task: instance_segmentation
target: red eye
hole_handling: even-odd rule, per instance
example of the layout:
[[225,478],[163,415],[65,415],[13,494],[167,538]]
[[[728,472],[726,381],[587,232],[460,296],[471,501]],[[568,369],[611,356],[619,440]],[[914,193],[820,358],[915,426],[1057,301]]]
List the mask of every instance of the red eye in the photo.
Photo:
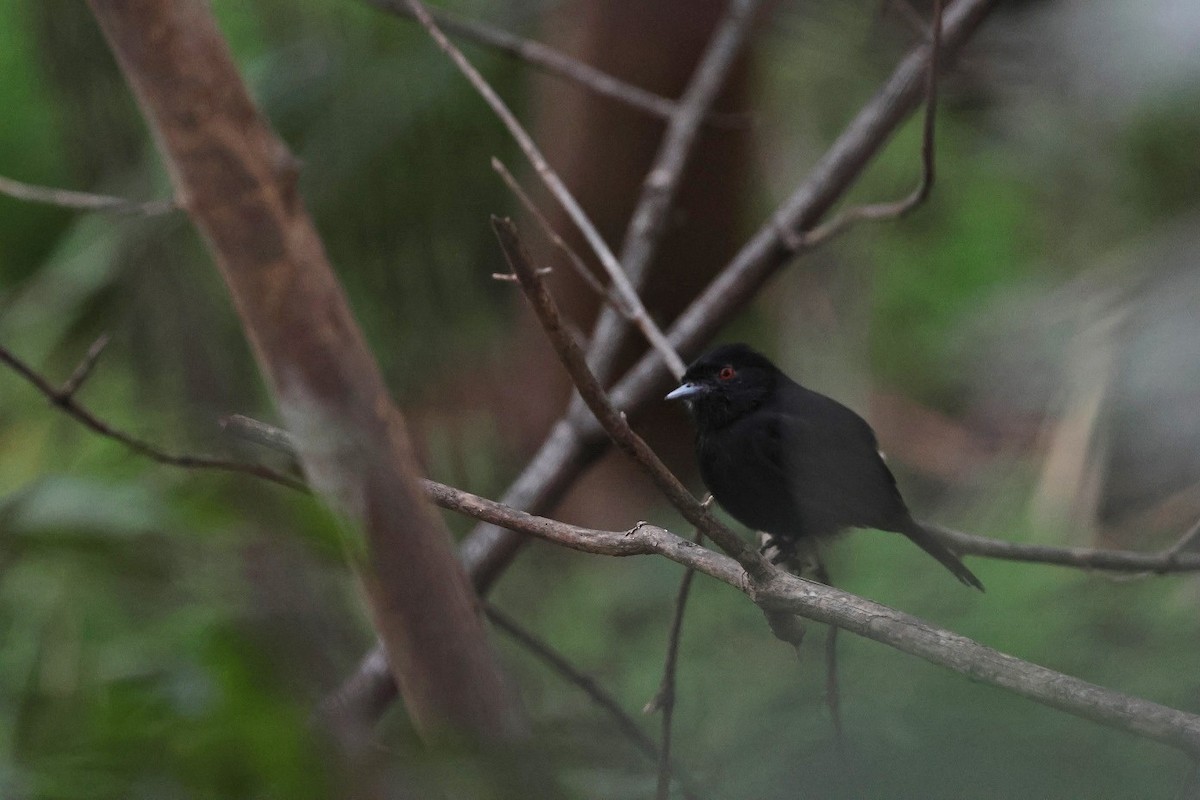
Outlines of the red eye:
[[733,367],[727,365],[720,370],[718,374],[719,381],[728,381],[734,378],[736,374],[736,372]]

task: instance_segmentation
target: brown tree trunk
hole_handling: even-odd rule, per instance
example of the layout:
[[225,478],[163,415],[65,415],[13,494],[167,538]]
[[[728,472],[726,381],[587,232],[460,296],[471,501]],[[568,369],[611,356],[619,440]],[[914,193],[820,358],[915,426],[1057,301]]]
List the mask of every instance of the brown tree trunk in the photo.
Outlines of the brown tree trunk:
[[253,104],[206,3],[201,0],[88,0],[146,116],[170,172],[176,194],[200,230],[228,286],[260,366],[296,444],[309,483],[333,509],[364,530],[364,549],[355,555],[366,597],[412,720],[427,738],[449,730],[482,741],[510,740],[521,733],[522,720],[490,649],[470,586],[451,549],[448,533],[417,487],[415,465],[403,418],[390,398],[296,188],[296,163]]

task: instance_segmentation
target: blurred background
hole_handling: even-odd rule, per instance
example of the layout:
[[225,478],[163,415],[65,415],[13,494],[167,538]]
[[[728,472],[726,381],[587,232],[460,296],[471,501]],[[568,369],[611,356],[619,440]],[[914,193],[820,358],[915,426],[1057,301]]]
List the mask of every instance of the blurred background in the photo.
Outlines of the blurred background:
[[[721,337],[751,341],[804,381],[870,418],[917,516],[1008,540],[1144,549],[1169,546],[1200,514],[1200,5],[1184,0],[1029,0],[1004,4],[944,79],[938,125],[938,182],[928,203],[902,221],[861,226],[789,268]],[[159,467],[81,429],[8,371],[0,373],[0,795],[6,798],[320,798],[338,796],[340,783],[309,715],[373,642],[335,525],[314,502],[267,484]],[[355,0],[213,0],[214,9],[263,110],[303,162],[302,190],[368,339],[415,430],[430,477],[498,497],[565,404],[567,386],[512,286],[489,278],[502,267],[487,215],[519,211],[488,162],[522,163],[501,127],[419,28]],[[1189,765],[1175,752],[1037,706],[866,641],[841,638],[847,753],[839,759],[823,698],[822,637],[811,633],[799,663],[741,595],[701,578],[684,628],[676,734],[677,758],[713,798],[1175,797]],[[113,339],[81,398],[102,417],[170,450],[263,457],[223,436],[217,420],[236,411],[275,421],[224,289],[187,218],[84,214],[0,197],[0,343],[60,381],[102,332]],[[671,319],[788,193],[921,33],[928,3],[784,0],[772,4],[702,137],[646,297],[661,321]],[[970,560],[989,591],[969,594],[900,537],[860,531],[829,549],[834,582],[1023,658],[1184,710],[1200,707],[1200,591],[1189,576],[1119,578],[1051,567]],[[167,180],[137,110],[85,5],[71,0],[8,0],[0,5],[0,175],[32,183],[145,199],[168,196]],[[656,690],[679,568],[660,559],[611,560],[532,545],[493,593],[497,605],[560,648],[636,713]],[[519,113],[610,241],[618,244],[662,123],[474,45],[463,47]],[[713,0],[460,0],[445,7],[539,39],[664,96],[680,93],[724,5]],[[579,692],[498,635],[496,641],[533,717],[538,743],[578,797],[648,797],[654,769]],[[597,527],[626,527],[643,518],[687,531],[642,479],[612,458],[591,471],[557,516]],[[386,754],[411,787],[452,774],[470,796],[500,796],[459,761],[423,751],[398,707],[383,722]],[[919,176],[917,121],[902,130],[851,195],[862,202],[903,196]],[[663,406],[634,421],[695,486],[683,411]],[[563,268],[551,280],[581,330],[595,317],[595,298]],[[525,234],[546,264],[555,257],[526,220]]]

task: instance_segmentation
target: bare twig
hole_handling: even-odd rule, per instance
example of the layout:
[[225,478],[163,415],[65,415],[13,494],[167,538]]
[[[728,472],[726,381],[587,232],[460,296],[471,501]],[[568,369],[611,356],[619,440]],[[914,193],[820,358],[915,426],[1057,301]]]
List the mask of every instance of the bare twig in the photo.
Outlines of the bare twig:
[[913,210],[928,198],[935,180],[935,131],[939,61],[942,40],[943,0],[934,0],[934,10],[926,82],[926,98],[922,140],[922,174],[918,184],[909,195],[900,200],[859,206],[849,209],[828,222],[803,233],[800,238],[799,245],[813,247],[825,242],[858,222],[897,218]]
[[[835,625],[828,625],[825,643],[825,659],[826,675],[825,698],[831,717],[837,746],[839,753],[844,752],[844,733],[841,712],[837,649],[839,627]],[[829,586],[833,586],[828,570],[819,552],[815,552],[816,568],[815,575],[818,581]]]
[[[441,28],[451,34],[487,46],[539,68],[546,72],[573,82],[599,95],[610,98],[664,120],[669,119],[678,112],[679,103],[626,82],[584,63],[542,43],[519,37],[501,29],[442,10],[429,8],[428,12]],[[417,15],[405,0],[364,0],[369,4],[386,12],[415,19]],[[749,121],[747,115],[711,113],[704,119],[708,124],[722,128],[745,127]]]
[[[673,718],[676,701],[676,682],[679,646],[681,639],[684,614],[695,574],[695,570],[687,569],[682,577],[675,601],[662,677],[658,691],[643,709],[644,713],[661,712],[661,749],[659,755],[656,800],[668,800],[670,786]],[[697,532],[693,541],[699,546],[703,541],[703,533]]]
[[58,395],[61,400],[69,399],[76,394],[90,375],[101,355],[111,339],[108,333],[102,335],[92,344],[82,360],[71,375],[59,390]]
[[558,234],[545,216],[500,159],[493,157],[491,163],[494,170],[538,224],[546,238],[561,252],[577,274],[589,287],[607,302],[611,303],[624,315],[630,314],[619,298],[608,290],[591,271],[583,260]]
[[490,621],[526,650],[550,666],[553,670],[570,683],[583,691],[599,707],[612,717],[624,735],[650,760],[658,761],[659,749],[653,740],[641,727],[595,679],[579,670],[564,656],[549,644],[533,634],[492,604],[484,602],[483,610]]
[[512,136],[543,182],[584,237],[608,275],[614,290],[634,316],[635,324],[676,375],[681,375],[686,367],[650,316],[622,270],[616,258],[591,221],[515,116],[499,96],[467,59],[446,37],[420,0],[403,0],[438,45],[450,58],[494,112]]
[[[717,27],[681,99],[677,113],[672,116],[653,163],[645,178],[621,248],[620,264],[631,286],[636,290],[642,286],[666,230],[666,223],[675,201],[685,168],[693,151],[701,120],[712,106],[747,38],[760,3],[756,0],[734,0]],[[606,310],[598,320],[593,337],[594,345],[588,354],[588,363],[602,383],[610,379],[627,327],[617,315]],[[666,360],[676,378],[683,373]]]
[[39,186],[22,182],[6,177],[0,176],[0,193],[19,200],[57,206],[63,208],[88,211],[104,211],[113,213],[152,216],[165,214],[177,210],[178,206],[173,200],[160,200],[141,202],[128,200],[116,197],[63,189]]
[[1200,570],[1200,553],[1180,549],[1179,544],[1187,541],[1198,530],[1196,525],[1173,546],[1156,552],[1144,552],[1016,543],[952,530],[935,524],[921,523],[937,533],[958,553],[1002,560],[1055,565],[1084,569],[1117,572],[1136,572],[1159,575]]
[[616,445],[642,467],[664,495],[692,524],[743,565],[749,575],[756,579],[766,578],[773,569],[754,548],[750,547],[736,534],[714,518],[658,458],[645,442],[631,429],[625,416],[609,400],[603,388],[587,366],[586,359],[575,340],[566,330],[556,304],[528,258],[511,221],[493,217],[493,227],[511,269],[517,276],[550,341],[584,401]]
[[118,442],[134,452],[159,463],[187,469],[204,469],[249,474],[299,491],[308,492],[307,486],[301,481],[261,465],[195,455],[168,453],[149,443],[110,425],[74,399],[74,393],[90,369],[87,365],[99,355],[94,344],[88,355],[75,370],[74,376],[84,375],[72,384],[74,377],[66,383],[62,389],[56,389],[53,384],[6,348],[0,345],[0,361],[33,386],[53,404],[95,433]]
[[585,693],[593,702],[610,716],[624,735],[633,743],[642,754],[666,771],[668,783],[673,776],[684,790],[685,797],[695,797],[694,782],[685,778],[676,766],[667,760],[664,767],[664,757],[663,752],[632,716],[625,711],[617,700],[593,678],[577,669],[565,656],[490,603],[484,603],[483,608],[489,620],[527,651],[541,660],[564,679]]

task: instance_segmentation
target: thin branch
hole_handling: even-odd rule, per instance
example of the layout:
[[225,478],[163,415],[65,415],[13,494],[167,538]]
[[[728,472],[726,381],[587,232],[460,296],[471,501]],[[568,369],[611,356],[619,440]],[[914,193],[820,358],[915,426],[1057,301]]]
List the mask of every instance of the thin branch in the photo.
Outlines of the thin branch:
[[[676,701],[676,682],[679,646],[681,639],[684,614],[695,574],[695,570],[687,569],[682,577],[675,601],[662,677],[658,691],[643,709],[644,713],[661,712],[661,749],[659,755],[656,800],[668,800],[670,786],[673,718]],[[697,531],[693,540],[698,546],[703,544],[703,534]]]
[[[487,46],[579,85],[599,95],[612,99],[661,119],[668,120],[679,111],[679,103],[619,79],[539,42],[523,38],[498,28],[439,9],[429,8],[428,13],[442,29],[453,35]],[[394,15],[417,19],[417,13],[403,0],[365,0],[368,4]],[[745,127],[749,121],[745,114],[708,114],[705,120],[710,125],[723,128]]]
[[484,602],[483,609],[489,620],[529,652],[547,664],[564,679],[584,692],[599,707],[612,717],[623,734],[650,760],[658,761],[659,749],[653,740],[629,714],[621,707],[620,703],[593,678],[577,669],[570,661],[550,645],[523,627],[492,604]]
[[559,203],[593,250],[609,277],[614,289],[634,316],[635,324],[675,374],[682,375],[686,367],[650,316],[622,270],[616,258],[591,221],[512,112],[494,90],[458,49],[446,37],[420,0],[403,0],[438,45],[450,58],[494,112],[512,136],[552,195]]
[[82,360],[58,392],[59,398],[64,400],[73,397],[87,380],[101,355],[111,339],[108,333],[102,335],[92,344]]
[[[845,743],[840,701],[841,697],[839,681],[837,648],[839,627],[831,624],[827,629],[825,645],[825,658],[826,676],[825,699],[831,716],[838,752],[843,754]],[[828,570],[819,552],[814,552],[816,563],[815,578],[826,586],[833,586]]]
[[[118,442],[131,451],[162,464],[188,469],[204,469],[247,474],[307,493],[309,488],[301,481],[261,465],[204,456],[168,453],[152,444],[111,426],[73,398],[74,392],[78,387],[72,387],[69,380],[62,390],[55,388],[53,384],[6,348],[0,345],[0,361],[33,386],[54,405],[95,433]],[[95,345],[73,374],[86,376],[86,366],[89,360],[95,361]]]
[[583,260],[558,234],[549,221],[499,158],[493,157],[491,162],[493,169],[534,219],[552,245],[561,252],[577,274],[589,287],[605,301],[612,304],[622,315],[628,316],[631,312],[623,306],[621,299],[608,290],[591,271]]
[[179,209],[177,203],[172,200],[159,200],[139,202],[116,197],[63,189],[39,186],[22,182],[6,177],[0,176],[0,193],[18,200],[57,206],[66,209],[90,211],[101,211],[124,214],[152,216],[165,214]]
[[1155,552],[1144,552],[1017,543],[957,531],[929,523],[921,523],[937,533],[959,554],[1011,561],[1056,565],[1083,569],[1116,572],[1136,572],[1159,575],[1200,570],[1200,554],[1180,548],[1179,544],[1188,541],[1200,525],[1194,526],[1174,546]]
[[[653,163],[646,176],[626,232],[619,260],[623,271],[634,290],[642,286],[661,243],[685,169],[693,152],[701,121],[711,108],[748,36],[760,4],[757,0],[734,0],[716,27],[711,39],[681,98],[678,111],[672,116]],[[601,382],[608,381],[619,354],[627,326],[614,313],[604,312],[597,323],[593,337],[594,345],[588,355],[588,363]],[[683,373],[666,360],[676,378]]]
[[584,401],[615,444],[638,464],[684,517],[742,565],[748,574],[757,579],[769,576],[770,566],[754,548],[750,547],[736,534],[713,517],[670,471],[644,441],[631,429],[625,416],[610,401],[603,388],[588,367],[585,356],[564,325],[556,304],[537,271],[530,262],[511,221],[493,217],[492,224],[512,272],[517,275],[524,290],[550,341]]
[[664,768],[664,754],[633,717],[624,710],[616,699],[593,678],[577,669],[565,656],[490,603],[485,602],[482,606],[488,619],[523,648],[541,660],[568,682],[584,692],[593,702],[610,716],[627,739],[634,744],[643,755],[666,771],[669,786],[670,777],[675,777],[684,791],[685,797],[695,798],[694,781],[685,779],[676,767],[667,760]]
[[941,48],[943,20],[943,0],[934,0],[934,8],[926,85],[926,97],[922,139],[922,173],[918,184],[909,195],[900,200],[859,206],[849,209],[828,222],[804,232],[795,246],[813,247],[823,243],[844,231],[857,222],[898,218],[913,210],[928,198],[935,180],[935,131],[939,61]]

